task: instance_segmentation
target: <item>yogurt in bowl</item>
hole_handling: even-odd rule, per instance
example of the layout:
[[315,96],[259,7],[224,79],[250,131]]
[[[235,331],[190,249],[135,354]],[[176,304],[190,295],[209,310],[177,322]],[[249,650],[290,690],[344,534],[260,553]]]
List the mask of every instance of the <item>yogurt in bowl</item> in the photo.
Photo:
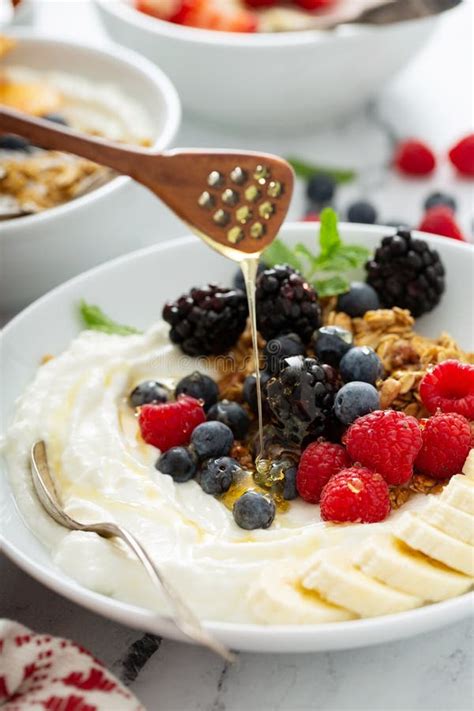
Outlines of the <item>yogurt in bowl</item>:
[[[472,585],[472,543],[457,539],[441,514],[454,508],[456,522],[469,515],[473,486],[469,461],[463,475],[455,475],[440,494],[437,481],[415,480],[417,490],[435,494],[411,496],[406,504],[401,487],[392,489],[393,512],[378,523],[329,523],[321,518],[318,506],[300,499],[276,497],[274,515],[268,526],[244,528],[235,516],[234,503],[250,489],[261,493],[261,485],[239,475],[222,497],[205,492],[201,470],[183,484],[164,472],[162,455],[142,425],[147,406],[155,415],[160,406],[147,402],[134,411],[129,397],[139,383],[155,380],[170,390],[168,406],[175,406],[172,390],[182,378],[198,369],[221,383],[220,397],[237,397],[243,382],[238,370],[236,382],[222,376],[223,363],[212,357],[198,358],[184,354],[168,340],[169,326],[159,323],[142,333],[125,335],[84,331],[58,356],[46,360],[16,405],[16,412],[7,434],[5,453],[12,490],[28,526],[47,545],[55,564],[85,587],[120,600],[163,612],[165,608],[139,568],[121,549],[90,534],[67,533],[45,516],[33,493],[27,467],[32,441],[44,438],[59,492],[70,514],[84,521],[116,520],[136,534],[200,616],[220,624],[306,625],[337,622],[410,610],[429,602],[436,578],[437,600],[461,594]],[[75,281],[57,316],[68,323],[66,338],[50,338],[51,350],[60,351],[75,328],[67,316],[80,296],[106,301],[124,290],[125,279],[137,303],[123,297],[121,314],[139,327],[156,313],[155,299],[150,307],[149,288],[159,262],[162,276],[160,287],[163,300],[186,290],[194,280],[196,265],[201,265],[199,280],[210,280],[218,274],[229,284],[230,276],[217,256],[204,253],[205,247],[191,240],[158,252],[158,260],[144,252],[133,271],[126,259],[110,267],[116,282],[97,277],[97,286],[85,293],[86,281]],[[354,326],[360,345],[367,338],[378,350],[393,335],[402,333],[420,347],[468,360],[469,356],[447,339],[430,343],[410,334],[413,325],[405,314],[377,314]],[[422,331],[438,331],[452,298],[460,292],[459,270],[472,259],[472,248],[428,238],[440,251],[447,270],[447,292],[440,306],[419,323]],[[386,230],[353,226],[342,230],[350,242],[374,247]],[[389,584],[380,582],[394,560],[410,562],[408,575]],[[314,227],[303,225],[284,228],[291,244],[302,239],[311,246]],[[242,443],[229,452],[243,470],[250,465]],[[230,356],[235,365],[246,350],[245,333]],[[420,593],[420,580],[431,575],[432,587]],[[30,310],[36,320],[44,315],[44,302]],[[461,340],[467,324],[452,323]],[[8,543],[16,526],[3,533]],[[184,266],[178,256],[185,253],[189,258]],[[175,421],[174,434],[186,423]],[[402,369],[402,378],[416,371]],[[156,434],[163,435],[164,419]],[[48,339],[41,340],[44,355]],[[165,266],[176,265],[167,275]],[[470,532],[461,526],[461,537]],[[17,343],[23,342],[20,328]]]
[[[93,265],[146,243],[156,231],[153,226],[156,221],[166,222],[166,215],[155,197],[123,176],[116,177],[107,172],[96,174],[103,184],[61,204],[19,218],[0,221],[0,238],[3,266],[0,288],[0,311],[7,312],[18,309],[62,281]],[[151,149],[159,151],[167,148],[173,139],[180,121],[180,106],[176,91],[164,74],[139,56],[118,48],[96,49],[79,43],[63,42],[33,35],[29,30],[13,30],[9,32],[16,43],[2,61],[2,71],[5,67],[24,83],[49,78],[54,96],[62,98],[54,113],[66,112],[72,125],[124,140],[149,143]],[[27,153],[28,160],[42,161],[41,153]],[[8,152],[8,160],[19,160],[20,154]],[[75,166],[87,166],[86,171],[93,165],[72,160]],[[66,187],[71,176],[67,174],[63,177]]]
[[[155,129],[151,118],[138,102],[124,94],[117,85],[94,82],[81,76],[56,70],[50,71],[39,71],[30,67],[6,63],[0,70],[0,102],[9,107],[48,119],[79,131],[96,135],[115,141],[146,146],[151,144]],[[16,136],[5,134],[0,138],[0,187],[2,194],[0,205],[0,217],[5,220],[36,213],[68,202],[104,184],[114,177],[112,171],[75,156],[41,149]]]

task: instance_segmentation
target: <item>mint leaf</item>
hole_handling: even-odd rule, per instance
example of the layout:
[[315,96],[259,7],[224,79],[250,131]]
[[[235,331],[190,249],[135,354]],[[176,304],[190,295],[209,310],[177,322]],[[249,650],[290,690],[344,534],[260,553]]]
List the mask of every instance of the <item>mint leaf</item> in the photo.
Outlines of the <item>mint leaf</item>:
[[320,298],[334,296],[347,292],[350,287],[350,283],[348,279],[341,275],[336,275],[326,279],[316,280],[313,284]]
[[79,307],[80,314],[84,325],[87,329],[100,331],[109,334],[128,335],[138,334],[142,332],[132,327],[119,324],[108,317],[98,306],[90,304],[82,300]]
[[326,257],[339,248],[342,243],[338,229],[338,217],[336,212],[331,208],[324,208],[320,215],[320,226],[319,239],[321,254],[321,256]]
[[280,264],[287,264],[297,270],[302,272],[302,265],[295,251],[286,245],[281,240],[277,239],[264,251],[263,258],[264,263],[271,267]]
[[307,180],[314,176],[323,174],[332,177],[335,181],[337,183],[341,184],[353,181],[358,176],[355,171],[348,169],[341,169],[325,166],[317,166],[295,157],[289,157],[287,160],[293,168],[297,176],[303,179]]

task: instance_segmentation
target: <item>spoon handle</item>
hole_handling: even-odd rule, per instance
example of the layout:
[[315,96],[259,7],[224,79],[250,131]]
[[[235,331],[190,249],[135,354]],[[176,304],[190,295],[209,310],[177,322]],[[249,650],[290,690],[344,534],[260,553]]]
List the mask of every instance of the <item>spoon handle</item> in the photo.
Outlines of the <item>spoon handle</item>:
[[94,532],[103,537],[118,537],[130,548],[141,563],[154,584],[163,590],[168,601],[174,612],[173,620],[176,626],[188,637],[199,644],[205,646],[222,657],[227,661],[235,661],[235,656],[223,645],[204,630],[200,622],[175,589],[161,572],[140,542],[127,530],[113,523],[103,523],[95,525],[82,525],[82,530]]
[[59,126],[49,121],[29,116],[10,108],[0,107],[0,133],[4,132],[17,134],[46,149],[68,152],[109,167],[120,173],[130,176],[142,183],[143,177],[143,165],[151,156],[156,161],[160,156],[138,147],[126,147],[95,137],[81,134],[66,127]]

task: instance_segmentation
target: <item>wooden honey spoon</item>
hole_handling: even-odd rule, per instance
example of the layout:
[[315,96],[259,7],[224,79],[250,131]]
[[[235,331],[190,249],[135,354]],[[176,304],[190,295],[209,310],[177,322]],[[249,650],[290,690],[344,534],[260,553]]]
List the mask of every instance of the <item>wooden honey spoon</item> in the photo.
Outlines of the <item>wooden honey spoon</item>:
[[0,105],[0,131],[19,135],[44,148],[71,153],[109,167],[122,174],[129,176],[145,186],[156,195],[195,232],[216,250],[239,263],[250,255],[258,255],[274,240],[286,215],[293,191],[294,175],[292,168],[286,161],[274,155],[252,152],[205,150],[174,150],[159,154],[140,148],[116,144],[103,139],[85,135],[42,119],[34,118]]

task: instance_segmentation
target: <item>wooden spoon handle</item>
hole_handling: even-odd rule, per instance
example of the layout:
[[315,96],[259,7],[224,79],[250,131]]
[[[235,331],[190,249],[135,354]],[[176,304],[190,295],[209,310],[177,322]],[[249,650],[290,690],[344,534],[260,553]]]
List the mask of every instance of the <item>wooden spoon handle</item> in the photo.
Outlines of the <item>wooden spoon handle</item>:
[[59,126],[49,121],[38,119],[5,107],[0,107],[0,133],[4,132],[17,134],[29,140],[34,144],[46,149],[68,152],[109,167],[120,173],[127,175],[143,183],[143,162],[152,157],[156,160],[158,156],[139,148],[124,147],[99,138],[81,134],[66,127]]

